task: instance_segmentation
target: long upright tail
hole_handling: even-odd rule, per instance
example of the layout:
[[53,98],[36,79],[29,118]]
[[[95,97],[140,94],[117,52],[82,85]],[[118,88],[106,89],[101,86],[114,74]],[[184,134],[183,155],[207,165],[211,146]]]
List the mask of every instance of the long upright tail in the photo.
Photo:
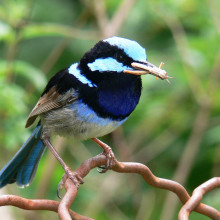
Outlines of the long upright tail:
[[42,127],[39,123],[38,125],[28,139],[14,156],[6,165],[0,172],[0,188],[8,184],[16,182],[18,186],[22,187],[27,186],[31,183],[35,175],[38,165],[40,159],[45,149],[45,147],[41,139],[40,139]]

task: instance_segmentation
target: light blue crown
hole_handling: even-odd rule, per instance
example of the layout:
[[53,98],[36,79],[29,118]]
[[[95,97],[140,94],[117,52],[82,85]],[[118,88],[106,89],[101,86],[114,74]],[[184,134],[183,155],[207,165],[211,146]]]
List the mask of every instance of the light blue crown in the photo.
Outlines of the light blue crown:
[[112,45],[116,46],[125,51],[126,54],[134,60],[139,61],[146,61],[147,59],[147,57],[146,50],[142,47],[135,41],[130,40],[125,38],[122,38],[114,36],[115,37],[112,37],[104,40],[102,41],[107,42]]

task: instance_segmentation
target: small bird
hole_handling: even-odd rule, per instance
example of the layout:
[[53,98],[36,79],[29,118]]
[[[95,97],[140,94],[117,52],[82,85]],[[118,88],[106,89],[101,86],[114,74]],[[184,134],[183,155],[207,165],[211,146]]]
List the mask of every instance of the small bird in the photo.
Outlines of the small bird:
[[96,138],[111,132],[126,121],[137,105],[141,95],[142,86],[141,75],[150,74],[163,79],[170,78],[165,71],[148,62],[145,49],[136,42],[128,39],[117,37],[113,37],[99,41],[90,51],[86,52],[79,62],[73,64],[54,75],[48,83],[36,105],[31,112],[26,123],[26,128],[32,125],[39,116],[39,122],[29,138],[0,172],[0,188],[8,184],[16,182],[19,187],[27,186],[32,182],[40,160],[47,146],[62,165],[67,176],[72,179],[75,184],[83,182],[77,174],[68,167],[53,147],[50,141],[51,134],[55,134],[63,136],[70,135],[80,139],[86,139],[90,138],[103,148],[107,158],[107,162],[103,172],[110,168],[114,159],[114,155],[110,147]]

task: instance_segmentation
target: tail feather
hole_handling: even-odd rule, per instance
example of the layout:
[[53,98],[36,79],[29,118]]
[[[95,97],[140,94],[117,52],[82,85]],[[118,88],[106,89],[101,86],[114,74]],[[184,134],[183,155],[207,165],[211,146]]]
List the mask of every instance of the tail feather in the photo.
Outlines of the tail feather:
[[14,156],[6,165],[0,172],[0,188],[8,184],[16,182],[18,186],[23,187],[29,185],[32,181],[35,175],[38,165],[40,159],[45,149],[45,147],[41,139],[40,140],[41,132],[42,128],[40,124],[39,124],[28,139]]
[[28,186],[32,181],[36,173],[37,168],[41,157],[45,149],[43,145],[42,141],[38,141],[35,146],[36,146],[35,148],[31,149],[27,157],[18,172],[16,181],[17,185],[21,186]]

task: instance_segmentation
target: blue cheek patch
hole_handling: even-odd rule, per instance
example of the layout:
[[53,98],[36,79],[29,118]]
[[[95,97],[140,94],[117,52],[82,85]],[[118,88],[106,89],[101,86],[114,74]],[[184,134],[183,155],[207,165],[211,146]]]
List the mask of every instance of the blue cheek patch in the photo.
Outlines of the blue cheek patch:
[[121,63],[116,60],[116,59],[110,57],[108,58],[101,58],[97,59],[92,63],[88,63],[88,67],[89,67],[91,71],[98,71],[103,72],[108,71],[121,72],[125,70],[132,70],[132,68],[127,66],[125,66]]
[[97,87],[97,85],[93,83],[83,75],[81,73],[79,69],[77,68],[78,64],[79,63],[74,63],[76,64],[72,64],[69,68],[68,70],[70,74],[74,75],[81,83],[86,84],[90,87]]
[[107,42],[112,45],[116,46],[125,51],[126,54],[134,60],[139,61],[146,61],[147,59],[147,57],[145,49],[139,45],[136,41],[133,41],[128,39],[117,37],[112,37],[107,39],[103,40],[106,42]]

